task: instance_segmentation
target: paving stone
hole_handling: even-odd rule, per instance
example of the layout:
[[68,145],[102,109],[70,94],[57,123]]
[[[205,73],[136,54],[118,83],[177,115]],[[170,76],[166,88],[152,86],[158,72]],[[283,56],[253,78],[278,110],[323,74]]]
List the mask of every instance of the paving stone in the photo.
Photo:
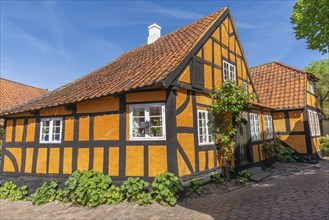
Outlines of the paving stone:
[[114,206],[104,205],[91,209],[71,204],[51,203],[39,206],[33,206],[31,202],[22,202],[24,201],[11,202],[7,200],[0,200],[0,220],[13,219],[108,219],[126,220],[131,219],[152,219],[156,220],[169,219],[233,219],[278,219],[282,220],[287,219],[329,219],[329,194],[324,190],[328,189],[329,167],[329,161],[321,161],[317,169],[314,165],[296,164],[278,164],[276,168],[281,172],[274,169],[266,171],[272,174],[276,173],[278,178],[269,177],[261,183],[250,184],[243,187],[235,186],[232,191],[223,191],[220,187],[214,188],[204,196],[191,199],[187,201],[182,201],[174,207],[165,207],[158,204],[154,204],[146,207],[132,206],[128,203],[122,203]]
[[269,172],[263,172],[255,174],[250,177],[250,180],[255,182],[259,182],[263,180],[271,175]]

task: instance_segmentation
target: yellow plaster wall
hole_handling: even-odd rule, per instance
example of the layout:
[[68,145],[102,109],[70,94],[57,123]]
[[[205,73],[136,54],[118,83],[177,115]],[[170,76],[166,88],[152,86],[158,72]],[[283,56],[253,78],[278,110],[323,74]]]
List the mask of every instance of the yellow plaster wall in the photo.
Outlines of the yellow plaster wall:
[[95,147],[94,150],[93,166],[93,170],[101,172],[103,172],[104,153],[104,148],[102,147]]
[[284,113],[282,112],[276,112],[272,114],[272,116],[274,127],[274,131],[277,132],[284,132],[286,131],[285,118]]
[[74,133],[74,117],[66,117],[65,120],[65,125],[64,140],[67,141],[73,141]]
[[221,25],[221,29],[222,43],[226,46],[228,47],[229,46],[228,31],[228,18],[226,18]]
[[195,170],[195,152],[194,148],[197,146],[194,146],[194,134],[180,133],[177,134],[177,139],[180,145],[184,151],[192,166],[193,170]]
[[25,171],[23,172],[28,173],[32,173],[33,156],[33,148],[26,148],[26,154],[25,167]]
[[6,150],[13,154],[13,155],[16,160],[18,166],[18,170],[19,172],[21,171],[22,155],[22,148],[6,148]]
[[119,100],[118,98],[114,98],[114,96],[109,96],[101,98],[95,99],[94,99],[77,103],[77,113],[92,113],[101,112],[118,111],[119,109]]
[[109,175],[112,176],[119,176],[119,147],[113,147],[109,148]]
[[89,116],[80,116],[79,119],[79,141],[84,141],[89,140]]
[[150,92],[143,92],[127,93],[126,96],[126,101],[129,102],[137,102],[154,101],[162,101],[166,100],[166,91],[152,91]]
[[178,150],[177,151],[177,158],[178,168],[178,172],[179,176],[183,176],[187,175],[191,173],[182,156]]
[[198,154],[199,158],[199,170],[201,171],[205,170],[206,166],[206,153],[205,151],[201,151],[198,153],[199,155]]
[[6,127],[6,139],[5,137],[6,142],[12,142],[12,138],[13,124],[13,120],[7,120]]
[[[107,115],[103,115],[95,116],[94,119],[94,139],[97,140],[119,140],[119,114],[111,114]],[[126,128],[129,129],[129,127]]]
[[220,66],[221,66],[221,49],[219,44],[215,42],[214,43],[214,64]]
[[215,83],[215,89],[219,89],[221,87],[222,83],[222,70],[217,68],[214,68],[214,73],[215,81],[214,85]]
[[23,133],[24,125],[24,119],[17,119],[16,121],[15,136],[15,142],[22,142]]
[[296,111],[290,111],[289,113],[290,127],[291,131],[304,131],[303,114],[304,113],[300,110]]
[[212,83],[212,67],[210,65],[204,64],[204,84],[205,88],[211,90],[213,88]]
[[72,112],[70,111],[65,110],[63,106],[59,106],[61,107],[56,107],[43,110],[40,111],[40,116],[50,116],[65,115],[72,114]]
[[58,174],[59,172],[59,167],[60,153],[60,149],[58,148],[50,148],[49,165],[49,173],[52,174]]
[[85,171],[89,170],[89,148],[80,148],[79,147],[78,152],[77,169],[80,170],[85,170]]
[[208,39],[204,45],[204,59],[209,62],[212,62],[212,40],[210,39]]
[[26,138],[26,142],[33,142],[35,137],[36,121],[35,119],[28,119],[27,130]]
[[63,173],[66,174],[71,174],[72,172],[72,147],[65,147],[64,150],[63,167]]
[[280,135],[280,139],[281,139],[285,142],[290,146],[294,148],[298,153],[307,153],[306,141],[305,140],[305,135]]
[[38,148],[38,154],[36,168],[36,173],[45,174],[46,174],[47,158],[47,148]]
[[9,157],[5,155],[3,159],[5,161],[3,162],[4,164],[3,170],[6,172],[15,172],[14,166],[12,162]]
[[144,146],[127,146],[126,149],[126,176],[144,176]]
[[209,96],[209,95],[201,93],[196,93],[196,101],[198,104],[209,105],[209,107],[212,103],[212,99]]
[[190,66],[187,66],[184,70],[180,77],[179,76],[179,81],[185,83],[189,84],[191,83],[190,79],[191,81],[190,77],[191,73],[190,75]]
[[307,93],[307,105],[311,106],[315,108],[319,108],[319,104],[318,100],[314,95]]
[[[193,118],[192,99],[192,94],[188,103],[188,104],[184,110],[183,112],[176,116],[176,123],[177,127],[183,126],[186,127],[193,127]],[[176,109],[177,109],[183,104],[187,97],[187,91],[182,89],[180,89],[177,91],[176,100]]]
[[214,150],[210,150],[212,151],[208,151],[208,168],[211,169],[215,167],[216,165],[215,163],[214,165],[214,160],[215,158],[213,157],[216,157],[215,152]]
[[260,161],[258,147],[258,145],[252,145],[253,160],[254,163]]
[[15,114],[8,116],[10,118],[21,117],[30,116],[34,116],[32,114],[28,113],[18,113],[20,114]]
[[219,41],[220,41],[220,33],[219,28],[217,28],[212,35],[212,37]]
[[167,171],[167,147],[165,146],[149,146],[148,149],[148,162],[149,160],[148,169],[148,175],[152,177],[155,176],[156,176]]

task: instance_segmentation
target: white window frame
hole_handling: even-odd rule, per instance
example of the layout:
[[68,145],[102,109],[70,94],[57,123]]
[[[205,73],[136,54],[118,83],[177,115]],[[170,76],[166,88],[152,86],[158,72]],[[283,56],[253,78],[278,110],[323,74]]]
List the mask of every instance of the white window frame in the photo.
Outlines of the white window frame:
[[[165,110],[165,103],[153,103],[149,104],[134,104],[129,106],[130,110],[129,124],[130,140],[140,141],[147,140],[166,140],[166,129]],[[162,137],[154,137],[150,136],[147,134],[145,134],[145,137],[133,137],[133,109],[136,108],[144,108],[145,114],[145,121],[150,121],[150,110],[149,112],[150,107],[157,107],[155,106],[159,107],[160,106],[162,110],[162,129],[163,133]]]
[[313,82],[311,81],[309,81],[310,89],[310,93],[314,95],[315,95],[315,86]]
[[[265,134],[266,132],[265,138],[268,139],[272,139],[273,137],[273,131],[272,116],[270,115],[264,115],[265,131],[266,131]],[[267,132],[267,130],[270,130],[270,133]]]
[[308,110],[308,115],[310,128],[311,132],[311,136],[316,136],[321,135],[321,133],[320,128],[318,115],[316,111]]
[[[53,117],[49,118],[41,118],[40,125],[40,130],[39,143],[53,143],[51,144],[61,143],[62,139],[63,123],[63,118],[59,117]],[[60,131],[59,136],[60,134],[59,141],[53,140],[53,123],[56,119],[57,122],[59,119],[60,123]],[[49,140],[47,141],[42,140],[43,130],[43,125],[45,121],[49,121]]]
[[[250,123],[251,137],[252,141],[257,141],[261,140],[260,129],[260,125],[259,114],[253,113],[249,113]],[[254,136],[256,136],[256,139],[253,139]],[[258,123],[258,127],[257,125]]]
[[[229,80],[236,82],[236,75],[235,66],[232,64],[224,60],[223,61],[223,81],[225,82]],[[232,72],[230,71],[233,70]]]
[[[215,138],[210,126],[209,125],[210,120],[209,117],[210,112],[206,111],[208,110],[203,110],[199,109],[197,111],[197,121],[198,127],[197,125],[198,133],[198,141],[199,145],[207,145],[214,144],[214,140]],[[205,113],[205,120],[207,123],[205,125],[205,129],[203,129],[202,134],[204,142],[201,142],[200,137],[200,126],[199,122],[200,118],[199,113]],[[209,136],[212,136],[212,141],[209,141]],[[205,140],[204,138],[205,136]]]

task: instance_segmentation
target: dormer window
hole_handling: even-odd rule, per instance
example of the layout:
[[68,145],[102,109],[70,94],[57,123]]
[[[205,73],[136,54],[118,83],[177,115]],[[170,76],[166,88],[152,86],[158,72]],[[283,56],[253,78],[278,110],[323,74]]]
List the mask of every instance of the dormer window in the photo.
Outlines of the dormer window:
[[310,92],[311,94],[315,94],[315,89],[314,82],[310,81],[309,82],[310,88]]
[[230,80],[236,82],[236,78],[235,67],[234,65],[226,61],[223,61],[223,76],[224,82]]

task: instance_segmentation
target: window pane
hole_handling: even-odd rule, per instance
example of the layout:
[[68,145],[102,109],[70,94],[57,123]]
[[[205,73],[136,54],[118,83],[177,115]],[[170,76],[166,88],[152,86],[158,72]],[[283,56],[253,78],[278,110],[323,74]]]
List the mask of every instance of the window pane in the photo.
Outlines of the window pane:
[[133,111],[133,116],[145,116],[145,109],[143,108],[134,108]]
[[163,131],[162,127],[151,127],[150,130],[150,136],[153,137],[162,137],[163,135]]
[[133,123],[132,136],[135,137],[145,137],[145,129],[147,125],[147,123],[145,123],[145,118],[135,118],[133,119]]
[[150,126],[162,126],[162,117],[153,117],[151,118],[150,119]]
[[162,114],[162,108],[160,107],[150,107],[150,116],[161,116]]

